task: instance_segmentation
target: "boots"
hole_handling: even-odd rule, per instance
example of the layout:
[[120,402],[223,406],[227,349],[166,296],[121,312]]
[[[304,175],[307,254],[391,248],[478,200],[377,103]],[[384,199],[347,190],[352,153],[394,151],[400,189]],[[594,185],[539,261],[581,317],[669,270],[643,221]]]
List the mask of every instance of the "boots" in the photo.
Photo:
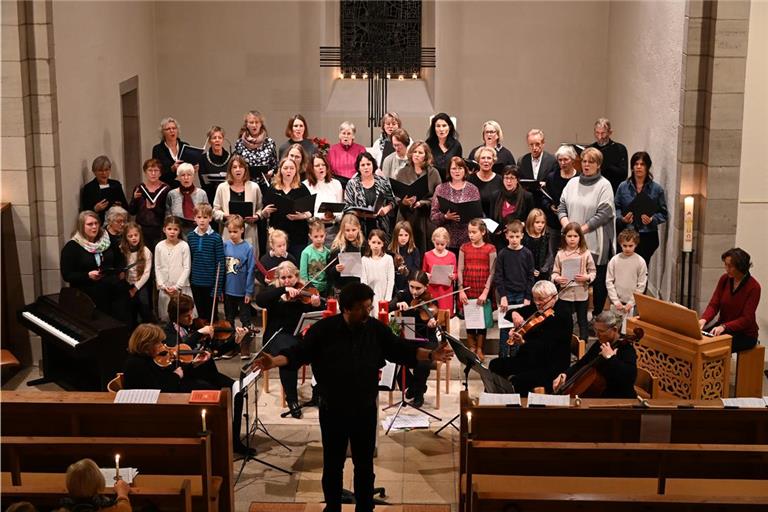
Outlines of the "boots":
[[483,350],[485,338],[485,335],[479,334],[480,335],[476,335],[476,350],[475,352],[480,360],[484,362],[484,355]]
[[467,337],[466,344],[468,349],[473,353],[477,354],[476,343],[476,339],[474,334],[467,333]]

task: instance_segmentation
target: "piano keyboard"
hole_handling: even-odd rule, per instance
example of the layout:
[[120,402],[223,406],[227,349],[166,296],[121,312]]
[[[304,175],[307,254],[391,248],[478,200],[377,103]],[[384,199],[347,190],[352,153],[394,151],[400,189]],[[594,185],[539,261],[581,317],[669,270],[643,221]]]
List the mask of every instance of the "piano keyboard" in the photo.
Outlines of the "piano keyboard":
[[75,348],[80,342],[74,338],[28,311],[22,311],[22,316],[31,322],[35,324],[57,338]]

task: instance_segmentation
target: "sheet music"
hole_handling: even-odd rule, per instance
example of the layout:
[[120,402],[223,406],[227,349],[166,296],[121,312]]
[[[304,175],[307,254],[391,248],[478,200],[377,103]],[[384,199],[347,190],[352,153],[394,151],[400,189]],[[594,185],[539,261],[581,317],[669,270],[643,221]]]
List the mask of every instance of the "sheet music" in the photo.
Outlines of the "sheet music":
[[429,428],[429,417],[421,414],[415,415],[399,414],[395,420],[394,416],[388,416],[382,420],[382,426],[385,430],[389,428],[392,423],[392,429],[404,429],[425,428]]
[[[501,329],[513,328],[514,326],[513,322],[507,320],[505,316],[507,314],[501,312],[500,307],[497,311],[498,324],[498,328]],[[522,304],[508,305],[508,311],[519,309],[525,306]]]
[[127,390],[123,389],[118,391],[116,395],[113,403],[123,403],[146,404],[156,404],[159,398],[160,389],[133,389]]
[[[261,376],[262,370],[258,369],[249,373],[243,380],[243,387],[246,388],[257,379]],[[236,379],[233,383],[232,388],[232,392],[233,398],[241,389],[240,384],[240,380]]]
[[766,397],[762,398],[755,398],[743,397],[741,398],[723,398],[722,400],[724,407],[751,408],[765,408],[768,403],[766,400]]
[[437,285],[450,285],[451,283],[450,275],[453,273],[453,265],[436,265],[432,267],[429,283]]
[[341,277],[361,277],[362,273],[362,255],[358,252],[343,252],[338,254],[340,264],[344,265],[344,269],[340,274]]
[[463,308],[465,320],[465,329],[486,329],[484,311],[484,307],[477,304],[477,299],[470,299],[467,304],[463,304]]
[[387,360],[385,366],[381,370],[381,376],[379,380],[379,387],[383,387],[391,390],[394,389],[394,382],[395,376],[396,364],[388,361]]
[[534,393],[528,393],[528,406],[534,405],[538,405],[560,407],[570,407],[570,395],[557,395]]
[[575,276],[579,274],[581,270],[581,260],[578,258],[569,258],[561,261],[561,276],[566,278],[569,280],[573,280]]
[[507,394],[492,393],[482,392],[479,398],[479,405],[500,405],[504,406],[509,405],[514,405],[521,406],[521,401],[520,394],[517,393]]
[[[119,469],[119,473],[122,480],[129,484],[132,484],[134,479],[139,472],[137,468],[127,467]],[[114,485],[116,472],[114,467],[110,468],[99,468],[105,480],[107,488],[108,488]]]
[[488,218],[482,218],[483,223],[485,224],[487,229],[489,233],[495,233],[499,226],[499,223],[498,223],[492,219]]

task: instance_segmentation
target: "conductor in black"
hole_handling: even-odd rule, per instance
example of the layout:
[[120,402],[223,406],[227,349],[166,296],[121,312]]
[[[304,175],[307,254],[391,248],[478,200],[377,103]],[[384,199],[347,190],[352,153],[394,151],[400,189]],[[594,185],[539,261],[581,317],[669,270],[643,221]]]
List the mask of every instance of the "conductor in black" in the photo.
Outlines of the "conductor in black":
[[395,336],[386,324],[369,317],[375,292],[365,284],[353,283],[342,289],[339,299],[341,314],[324,319],[313,325],[300,343],[284,350],[277,357],[262,353],[254,362],[254,368],[268,369],[278,366],[298,367],[311,362],[319,390],[320,423],[323,449],[323,469],[322,484],[326,505],[325,512],[341,512],[343,470],[348,442],[350,446],[354,467],[354,492],[357,512],[371,512],[374,508],[373,495],[374,483],[373,460],[377,422],[378,372],[388,361],[415,367],[418,361],[449,361],[454,353],[444,341],[434,350],[419,347]]

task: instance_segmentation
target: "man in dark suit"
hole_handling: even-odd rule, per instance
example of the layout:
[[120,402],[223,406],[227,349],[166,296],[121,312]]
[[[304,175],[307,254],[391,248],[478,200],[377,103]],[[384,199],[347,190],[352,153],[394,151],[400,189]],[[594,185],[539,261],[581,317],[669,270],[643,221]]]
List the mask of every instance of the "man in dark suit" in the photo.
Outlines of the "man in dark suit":
[[615,195],[618,188],[621,183],[628,178],[629,173],[627,148],[624,145],[615,141],[611,140],[612,131],[610,121],[605,118],[600,118],[595,122],[594,129],[594,134],[597,141],[590,145],[603,153],[603,163],[601,167],[601,174],[611,183],[614,194]]
[[544,151],[545,139],[543,131],[539,129],[531,129],[527,135],[527,142],[530,152],[521,157],[518,164],[521,179],[535,179],[541,183],[550,172],[560,170],[554,155]]

